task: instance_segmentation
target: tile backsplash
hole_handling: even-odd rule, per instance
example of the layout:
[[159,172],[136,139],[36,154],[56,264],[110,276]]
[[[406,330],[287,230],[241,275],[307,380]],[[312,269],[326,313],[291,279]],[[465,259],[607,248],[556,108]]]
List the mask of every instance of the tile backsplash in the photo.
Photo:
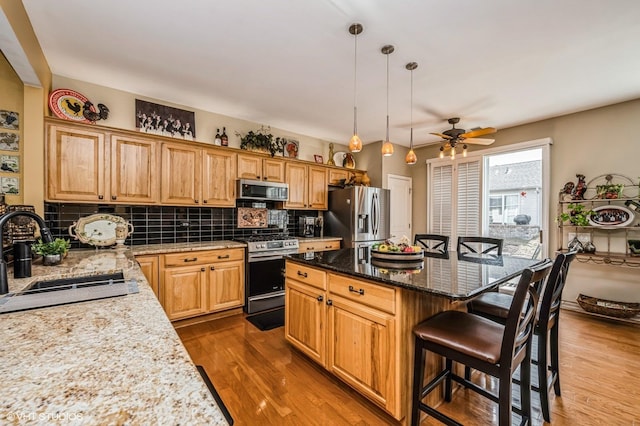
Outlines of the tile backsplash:
[[[99,213],[112,214],[122,217],[133,224],[134,232],[127,238],[126,245],[135,245],[241,239],[252,234],[259,233],[271,234],[284,232],[290,235],[297,235],[299,216],[318,216],[316,211],[280,210],[268,205],[269,213],[268,228],[253,229],[237,227],[237,208],[186,207],[164,206],[133,206],[98,204],[53,203],[46,202],[45,207],[45,220],[54,237],[69,238],[68,228],[81,217]],[[252,207],[251,201],[237,200],[237,207]],[[89,247],[71,238],[72,248]]]

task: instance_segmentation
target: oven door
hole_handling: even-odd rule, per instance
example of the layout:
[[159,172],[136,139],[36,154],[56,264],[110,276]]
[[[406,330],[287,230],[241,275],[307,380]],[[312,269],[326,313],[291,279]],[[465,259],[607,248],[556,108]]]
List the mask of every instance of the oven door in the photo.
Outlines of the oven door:
[[247,302],[245,306],[247,313],[253,313],[284,306],[284,269],[285,263],[283,255],[258,255],[254,256],[248,256],[246,275],[246,286]]

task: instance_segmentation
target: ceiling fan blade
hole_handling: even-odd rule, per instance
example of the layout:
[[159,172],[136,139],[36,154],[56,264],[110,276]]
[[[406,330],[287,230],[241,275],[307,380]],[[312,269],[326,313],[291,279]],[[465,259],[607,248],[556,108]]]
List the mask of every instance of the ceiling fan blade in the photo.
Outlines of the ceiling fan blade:
[[496,133],[496,129],[492,127],[487,127],[489,128],[484,128],[473,130],[471,130],[461,135],[461,137],[466,138],[475,138],[475,137],[484,135],[489,134]]
[[435,133],[431,132],[430,134],[438,136],[446,140],[450,140],[451,138],[450,136],[440,133]]
[[482,145],[489,145],[495,142],[495,140],[493,139],[473,138],[465,138],[463,142],[464,143]]

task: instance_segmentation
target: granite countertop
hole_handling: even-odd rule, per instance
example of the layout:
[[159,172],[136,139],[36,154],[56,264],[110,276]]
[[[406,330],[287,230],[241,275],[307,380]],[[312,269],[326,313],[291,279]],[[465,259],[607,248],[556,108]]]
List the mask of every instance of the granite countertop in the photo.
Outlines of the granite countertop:
[[247,245],[241,242],[226,240],[221,240],[219,241],[208,241],[200,242],[178,243],[156,244],[130,246],[130,248],[135,256],[143,255],[156,254],[179,252],[186,252],[202,250],[228,249],[233,248],[243,248]]
[[452,300],[467,300],[520,274],[525,268],[539,262],[535,260],[507,256],[460,259],[455,252],[430,257],[426,255],[422,261],[402,262],[391,262],[368,257],[368,255],[361,256],[359,250],[350,248],[324,252],[316,252],[288,255],[287,260],[340,273],[384,284],[446,297]]
[[11,279],[13,271],[9,269],[9,292],[19,291],[36,279],[48,279],[123,271],[125,278],[138,280],[139,293],[124,296],[5,314],[1,315],[0,352],[0,375],[4,384],[0,397],[0,424],[23,424],[223,424],[227,423],[134,259],[132,250],[89,250],[71,251],[61,265],[46,267],[34,262],[31,278]]

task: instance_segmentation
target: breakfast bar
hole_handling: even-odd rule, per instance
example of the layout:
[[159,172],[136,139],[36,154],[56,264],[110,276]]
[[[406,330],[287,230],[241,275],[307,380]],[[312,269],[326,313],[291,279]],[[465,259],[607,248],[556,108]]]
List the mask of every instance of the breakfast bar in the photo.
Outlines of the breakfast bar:
[[[444,310],[465,309],[465,301],[512,279],[538,261],[506,256],[458,256],[455,252],[431,255],[427,253],[422,262],[397,263],[371,258],[368,252],[355,249],[342,249],[336,251],[288,256],[286,265],[285,336],[292,345],[398,420],[406,422],[410,410],[413,355],[413,327],[424,319]],[[430,361],[427,367],[427,376],[439,370],[438,362]],[[431,403],[437,403],[440,396],[433,394]]]

